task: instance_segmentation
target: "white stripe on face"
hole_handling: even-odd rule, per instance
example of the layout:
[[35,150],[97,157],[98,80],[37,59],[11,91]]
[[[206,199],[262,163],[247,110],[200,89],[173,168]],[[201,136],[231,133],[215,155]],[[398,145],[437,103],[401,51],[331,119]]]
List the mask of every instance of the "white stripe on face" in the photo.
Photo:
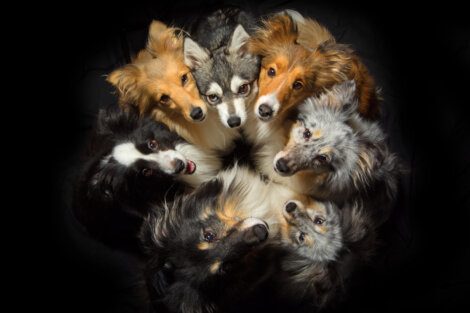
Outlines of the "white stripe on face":
[[127,167],[131,166],[135,162],[139,160],[145,160],[157,163],[159,168],[164,172],[171,175],[175,173],[175,166],[174,162],[177,158],[186,163],[185,157],[179,152],[172,150],[159,151],[155,153],[145,154],[141,153],[135,146],[132,142],[127,142],[115,146],[111,154],[114,159],[121,164]]
[[238,92],[239,87],[247,82],[240,77],[236,75],[232,77],[231,84],[230,86],[233,93],[235,94],[239,93]]
[[218,83],[214,82],[212,82],[209,86],[209,88],[206,93],[206,95],[216,95],[220,98],[222,98],[223,94],[223,91],[221,87]]
[[230,128],[230,127],[227,122],[229,117],[230,117],[227,103],[223,102],[216,106],[216,107],[218,111],[219,117],[224,126]]
[[259,107],[262,103],[267,105],[273,110],[272,117],[276,116],[278,111],[280,107],[280,104],[277,98],[276,93],[269,93],[271,94],[264,95],[260,97],[256,103],[255,108],[255,115],[260,118],[259,111]]
[[247,114],[246,115],[245,100],[242,98],[235,98],[233,102],[234,103],[235,111],[235,115],[239,116],[241,121],[240,123],[240,126],[244,124],[246,120]]

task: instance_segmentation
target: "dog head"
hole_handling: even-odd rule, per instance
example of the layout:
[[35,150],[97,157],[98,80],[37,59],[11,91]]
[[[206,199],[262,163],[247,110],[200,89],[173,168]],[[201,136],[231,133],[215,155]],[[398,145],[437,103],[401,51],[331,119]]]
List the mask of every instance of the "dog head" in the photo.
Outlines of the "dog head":
[[250,37],[241,24],[237,25],[232,34],[228,44],[211,52],[198,44],[190,38],[185,38],[184,45],[184,55],[185,63],[191,68],[199,90],[203,98],[208,105],[217,109],[221,121],[226,127],[235,128],[244,124],[247,116],[246,111],[246,107],[251,105],[257,97],[258,91],[257,81],[259,70],[259,58],[255,55],[248,53],[245,48],[245,44]]
[[264,21],[264,25],[256,32],[249,42],[248,47],[250,52],[260,55],[262,59],[259,80],[259,94],[254,109],[255,116],[264,121],[268,121],[282,114],[316,91],[317,87],[315,83],[317,73],[321,71],[321,63],[317,59],[317,53],[298,43],[299,40],[306,41],[300,35],[298,25],[301,20],[304,24],[313,23],[313,28],[318,30],[311,42],[318,42],[335,41],[328,31],[317,23],[309,19],[300,20],[298,16],[284,12],[272,16]]
[[322,203],[311,199],[305,203],[297,200],[290,200],[284,205],[283,212],[285,223],[281,230],[281,241],[299,254],[314,261],[330,261],[335,260],[339,252],[343,246],[339,212],[337,208],[333,203],[327,202]]
[[173,181],[178,175],[193,174],[197,166],[176,150],[177,145],[185,142],[174,133],[169,131],[167,127],[149,118],[142,118],[135,112],[110,112],[100,111],[98,125],[98,139],[102,148],[98,153],[93,165],[89,170],[88,181],[88,193],[95,198],[100,198],[107,202],[145,202],[152,199],[165,182]]
[[179,34],[177,29],[168,27],[159,21],[153,21],[150,26],[148,40],[146,49],[141,51],[132,63],[112,72],[107,79],[119,92],[121,105],[125,107],[130,103],[135,104],[141,113],[148,113],[156,110],[170,116],[181,116],[189,122],[199,122],[205,119],[207,106],[200,98],[198,89],[189,68],[184,64],[183,49],[183,36]]
[[325,93],[316,98],[310,98],[298,107],[297,122],[293,124],[286,147],[275,156],[273,166],[277,173],[283,176],[289,176],[303,170],[309,170],[318,173],[348,173],[355,164],[357,159],[358,144],[353,128],[348,122],[352,117],[356,116],[357,102],[355,95],[355,85],[353,81],[348,81],[334,87],[331,91]]

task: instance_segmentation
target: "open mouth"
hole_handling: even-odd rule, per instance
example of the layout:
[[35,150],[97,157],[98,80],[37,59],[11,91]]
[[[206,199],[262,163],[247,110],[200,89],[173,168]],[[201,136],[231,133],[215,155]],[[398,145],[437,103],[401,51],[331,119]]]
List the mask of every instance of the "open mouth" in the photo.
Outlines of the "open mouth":
[[192,161],[188,160],[186,166],[184,174],[189,174],[189,175],[194,173],[196,169],[196,164]]

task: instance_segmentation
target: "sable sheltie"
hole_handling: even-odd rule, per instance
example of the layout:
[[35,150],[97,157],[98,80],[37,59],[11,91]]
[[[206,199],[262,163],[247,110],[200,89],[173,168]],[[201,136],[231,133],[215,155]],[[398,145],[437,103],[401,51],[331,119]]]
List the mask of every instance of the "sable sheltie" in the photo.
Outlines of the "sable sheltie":
[[115,86],[119,93],[121,106],[125,108],[131,103],[137,106],[141,114],[148,114],[168,126],[170,130],[174,131],[190,143],[206,148],[224,151],[230,150],[233,146],[233,140],[239,136],[238,131],[225,128],[218,118],[216,112],[208,111],[205,103],[201,100],[197,86],[190,70],[184,62],[183,47],[184,34],[182,30],[169,27],[158,21],[153,21],[150,26],[147,45],[145,50],[140,51],[132,63],[124,66],[112,72],[108,77],[108,81]]
[[220,161],[201,149],[188,144],[180,137],[165,126],[148,117],[141,117],[134,110],[126,111],[100,111],[95,134],[90,142],[85,162],[78,180],[75,195],[74,207],[75,215],[91,236],[114,248],[118,248],[138,253],[140,245],[137,237],[143,218],[152,204],[172,200],[175,194],[184,192],[215,176],[220,167]]
[[[269,141],[273,131],[283,126],[284,122],[294,108],[309,96],[317,95],[336,84],[349,79],[354,79],[358,87],[357,92],[359,103],[358,109],[361,115],[373,119],[378,116],[379,104],[374,81],[361,61],[347,46],[336,43],[334,38],[328,30],[312,19],[304,18],[297,12],[288,10],[274,15],[265,20],[262,27],[252,36],[248,44],[248,50],[252,53],[261,56],[261,68],[258,82],[259,86],[258,99],[253,109],[258,121],[251,121],[251,128],[248,132],[254,142],[261,137]],[[260,121],[271,122],[267,124]]]

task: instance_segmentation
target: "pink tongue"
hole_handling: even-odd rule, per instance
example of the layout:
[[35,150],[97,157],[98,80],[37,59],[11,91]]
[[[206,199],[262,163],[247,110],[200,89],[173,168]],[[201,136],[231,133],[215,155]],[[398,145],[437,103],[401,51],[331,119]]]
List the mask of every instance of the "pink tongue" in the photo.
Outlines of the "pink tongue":
[[188,160],[187,163],[186,170],[186,174],[193,174],[195,172],[196,168],[196,164],[193,162]]

